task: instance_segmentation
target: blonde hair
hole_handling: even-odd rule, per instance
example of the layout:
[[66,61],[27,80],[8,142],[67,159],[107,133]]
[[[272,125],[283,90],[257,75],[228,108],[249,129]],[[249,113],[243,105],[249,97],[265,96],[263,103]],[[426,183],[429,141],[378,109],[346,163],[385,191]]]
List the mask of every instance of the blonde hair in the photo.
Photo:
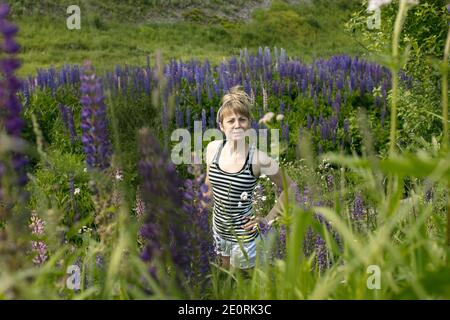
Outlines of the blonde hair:
[[242,90],[242,86],[238,85],[231,88],[228,93],[223,96],[221,100],[221,106],[217,113],[216,119],[216,123],[222,123],[224,115],[224,112],[230,111],[244,116],[251,120],[251,111],[250,113],[251,106],[251,102],[250,98],[246,92]]

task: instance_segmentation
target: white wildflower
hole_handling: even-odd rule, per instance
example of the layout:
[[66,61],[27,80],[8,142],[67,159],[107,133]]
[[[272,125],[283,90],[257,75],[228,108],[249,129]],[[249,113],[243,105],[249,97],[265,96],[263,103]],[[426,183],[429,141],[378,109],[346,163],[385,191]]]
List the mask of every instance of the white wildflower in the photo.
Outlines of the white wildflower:
[[76,188],[74,191],[74,195],[76,195],[80,194],[81,191],[80,188]]
[[246,201],[248,197],[248,193],[244,191],[243,193],[242,191],[240,198],[245,201],[245,199]]

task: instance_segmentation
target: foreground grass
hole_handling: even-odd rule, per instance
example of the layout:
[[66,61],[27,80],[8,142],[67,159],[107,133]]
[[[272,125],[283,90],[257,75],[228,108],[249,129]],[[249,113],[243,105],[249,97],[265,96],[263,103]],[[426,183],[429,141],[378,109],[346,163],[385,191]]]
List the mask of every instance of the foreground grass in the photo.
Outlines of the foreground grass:
[[279,1],[274,1],[269,9],[257,9],[253,12],[251,21],[234,22],[226,19],[214,19],[198,21],[198,16],[182,21],[167,23],[138,22],[133,24],[116,20],[103,20],[97,16],[81,16],[81,30],[67,30],[65,16],[58,18],[47,16],[21,16],[17,21],[20,28],[19,40],[22,45],[21,57],[23,64],[20,76],[33,74],[37,68],[46,68],[51,65],[60,66],[66,63],[80,63],[86,59],[91,59],[98,70],[103,71],[117,64],[145,64],[147,55],[153,56],[155,50],[160,48],[165,59],[175,58],[184,60],[208,58],[211,63],[217,63],[226,57],[239,54],[239,50],[246,47],[253,53],[261,46],[285,48],[290,55],[300,57],[307,62],[317,57],[327,57],[338,53],[359,54],[362,49],[350,36],[343,31],[343,25],[350,15],[350,7],[334,5],[326,7],[322,5],[292,5]]

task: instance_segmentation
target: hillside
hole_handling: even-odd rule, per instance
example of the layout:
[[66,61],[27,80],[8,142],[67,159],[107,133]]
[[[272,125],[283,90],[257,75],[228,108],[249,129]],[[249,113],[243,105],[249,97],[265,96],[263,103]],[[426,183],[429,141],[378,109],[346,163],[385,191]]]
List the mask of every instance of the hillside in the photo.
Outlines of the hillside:
[[202,59],[208,58],[211,62],[216,63],[229,56],[239,54],[239,50],[246,47],[253,53],[260,47],[283,47],[292,55],[300,57],[305,60],[341,53],[358,54],[360,49],[357,43],[343,31],[343,24],[348,20],[356,1],[342,0],[331,3],[322,0],[314,1],[276,1],[260,0],[244,1],[240,0],[224,1],[211,0],[173,1],[128,1],[83,1],[79,4],[81,11],[81,30],[68,30],[66,25],[68,1],[48,0],[34,4],[29,0],[20,0],[13,3],[13,11],[20,28],[19,39],[22,49],[21,57],[24,63],[20,74],[25,75],[35,72],[37,68],[46,68],[51,65],[60,66],[65,63],[79,63],[90,58],[99,69],[109,69],[116,64],[144,64],[148,55],[152,56],[156,49],[161,49],[165,58],[189,59],[193,58]]

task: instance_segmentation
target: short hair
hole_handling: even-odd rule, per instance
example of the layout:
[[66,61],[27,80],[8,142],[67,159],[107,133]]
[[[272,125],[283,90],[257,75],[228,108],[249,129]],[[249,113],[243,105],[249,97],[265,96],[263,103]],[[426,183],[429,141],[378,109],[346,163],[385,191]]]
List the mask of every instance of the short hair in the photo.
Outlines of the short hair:
[[221,100],[221,105],[217,113],[216,120],[217,125],[218,124],[223,122],[224,112],[231,111],[244,116],[251,120],[251,114],[250,110],[251,106],[251,102],[250,98],[246,92],[242,90],[242,86],[237,85],[231,88],[228,93],[223,96]]

